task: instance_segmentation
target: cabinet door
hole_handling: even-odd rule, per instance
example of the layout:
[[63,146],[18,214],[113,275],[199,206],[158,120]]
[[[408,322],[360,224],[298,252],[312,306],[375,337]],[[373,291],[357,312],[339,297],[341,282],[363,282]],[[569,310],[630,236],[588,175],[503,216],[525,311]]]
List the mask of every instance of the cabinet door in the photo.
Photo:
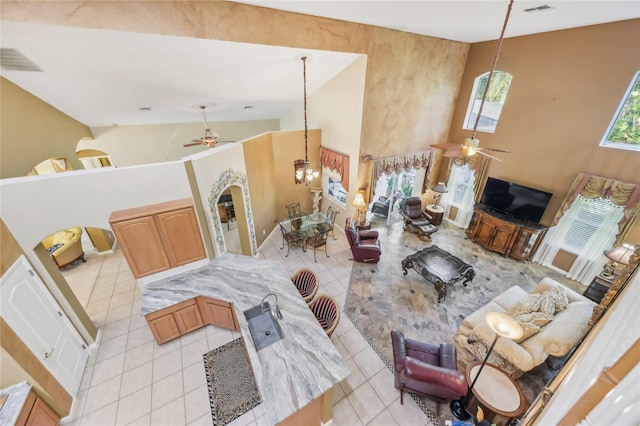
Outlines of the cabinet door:
[[496,227],[491,221],[487,221],[483,216],[477,226],[476,236],[475,239],[479,244],[488,248],[491,244],[494,234]]
[[193,208],[185,208],[168,212],[156,214],[155,218],[161,238],[162,238],[167,255],[172,266],[179,266],[205,258],[206,254]]
[[522,227],[519,231],[510,254],[511,257],[527,260],[531,259],[540,243],[546,231],[547,228],[537,229]]
[[162,344],[181,336],[181,334],[175,319],[173,313],[168,313],[168,314],[152,320],[147,319],[150,328],[158,344]]
[[117,222],[111,224],[125,256],[134,276],[138,278],[158,272],[170,269],[171,266],[163,245],[163,243],[154,220],[152,216],[147,216],[134,219]]
[[204,299],[204,304],[206,311],[205,315],[210,323],[217,326],[234,330],[239,330],[233,309],[230,303],[217,301],[213,299]]
[[179,330],[182,336],[183,335],[192,331],[200,328],[204,326],[204,322],[201,315],[195,300],[194,299],[193,305],[179,310],[174,313],[175,319]]
[[501,226],[499,227],[495,227],[493,237],[489,247],[491,250],[505,254],[510,250],[511,244],[516,231],[514,227],[507,227]]
[[29,426],[55,426],[59,425],[60,418],[42,399],[38,397],[35,402],[35,403],[27,420],[26,425]]
[[473,239],[475,237],[477,230],[478,225],[481,220],[483,214],[476,209],[475,208],[468,227],[465,232],[468,237]]

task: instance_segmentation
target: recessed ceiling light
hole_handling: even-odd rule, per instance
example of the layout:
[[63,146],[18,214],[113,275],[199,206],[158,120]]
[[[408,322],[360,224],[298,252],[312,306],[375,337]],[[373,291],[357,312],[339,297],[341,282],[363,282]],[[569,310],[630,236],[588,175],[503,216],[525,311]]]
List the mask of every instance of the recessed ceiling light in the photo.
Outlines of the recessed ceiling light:
[[255,107],[252,105],[246,105],[243,107],[246,111],[248,109],[252,109]]
[[151,107],[139,107],[139,111],[151,111]]
[[534,7],[532,8],[524,9],[524,12],[533,12],[545,10],[550,9],[552,9],[552,7],[548,5],[542,5],[540,6]]

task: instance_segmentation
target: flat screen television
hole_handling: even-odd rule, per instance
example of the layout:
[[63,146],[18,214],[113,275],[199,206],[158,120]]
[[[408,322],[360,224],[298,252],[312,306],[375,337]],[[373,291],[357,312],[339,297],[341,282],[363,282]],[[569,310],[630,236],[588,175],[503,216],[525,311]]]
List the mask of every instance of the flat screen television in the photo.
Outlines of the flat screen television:
[[504,214],[523,221],[538,223],[542,217],[552,196],[551,193],[535,189],[499,179],[488,177],[480,202],[488,209]]

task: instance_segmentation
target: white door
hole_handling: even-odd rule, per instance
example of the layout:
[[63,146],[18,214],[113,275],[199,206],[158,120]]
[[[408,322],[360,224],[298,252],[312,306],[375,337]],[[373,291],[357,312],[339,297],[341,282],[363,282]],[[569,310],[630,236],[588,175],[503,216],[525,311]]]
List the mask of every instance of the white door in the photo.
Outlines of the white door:
[[0,296],[1,300],[0,315],[33,353],[68,392],[75,397],[78,392],[89,354],[88,350],[78,333],[43,283],[32,269],[25,257],[21,256],[3,276],[0,281]]

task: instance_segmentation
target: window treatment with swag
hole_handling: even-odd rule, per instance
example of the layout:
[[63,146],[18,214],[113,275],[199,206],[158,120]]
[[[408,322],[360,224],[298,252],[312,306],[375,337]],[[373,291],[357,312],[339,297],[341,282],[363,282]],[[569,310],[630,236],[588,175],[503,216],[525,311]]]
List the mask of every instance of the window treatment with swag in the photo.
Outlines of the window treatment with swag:
[[325,167],[332,171],[337,172],[341,178],[341,183],[345,190],[349,191],[349,156],[334,151],[327,148],[321,147],[321,155],[320,159],[322,167]]
[[[467,228],[471,220],[473,213],[473,207],[480,197],[481,191],[480,183],[484,181],[487,169],[487,162],[483,156],[476,155],[462,159],[457,158],[450,162],[448,172],[447,188],[450,189],[448,193],[443,194],[441,202],[445,212],[444,217],[449,218],[452,203],[457,194],[456,190],[460,180],[465,174],[461,171],[465,166],[473,172],[472,181],[460,199],[455,202],[458,211],[454,221],[454,225],[460,228]],[[456,196],[460,198],[461,193]]]
[[550,266],[564,241],[564,237],[580,211],[588,207],[588,203],[598,200],[607,200],[612,206],[598,230],[591,237],[569,270],[567,276],[586,285],[599,273],[607,259],[603,256],[603,251],[621,243],[637,219],[638,209],[640,198],[640,185],[585,173],[580,173],[576,178],[556,215],[553,221],[554,226],[550,228],[533,260],[545,266]]
[[[424,188],[428,187],[428,173],[431,160],[431,151],[418,153],[402,155],[400,156],[380,158],[376,159],[372,171],[372,175],[371,182],[376,183],[382,174],[390,175],[392,172],[409,171],[413,168],[418,169],[422,168],[426,170]],[[370,192],[374,189],[370,185]],[[373,195],[370,193],[369,198]]]

